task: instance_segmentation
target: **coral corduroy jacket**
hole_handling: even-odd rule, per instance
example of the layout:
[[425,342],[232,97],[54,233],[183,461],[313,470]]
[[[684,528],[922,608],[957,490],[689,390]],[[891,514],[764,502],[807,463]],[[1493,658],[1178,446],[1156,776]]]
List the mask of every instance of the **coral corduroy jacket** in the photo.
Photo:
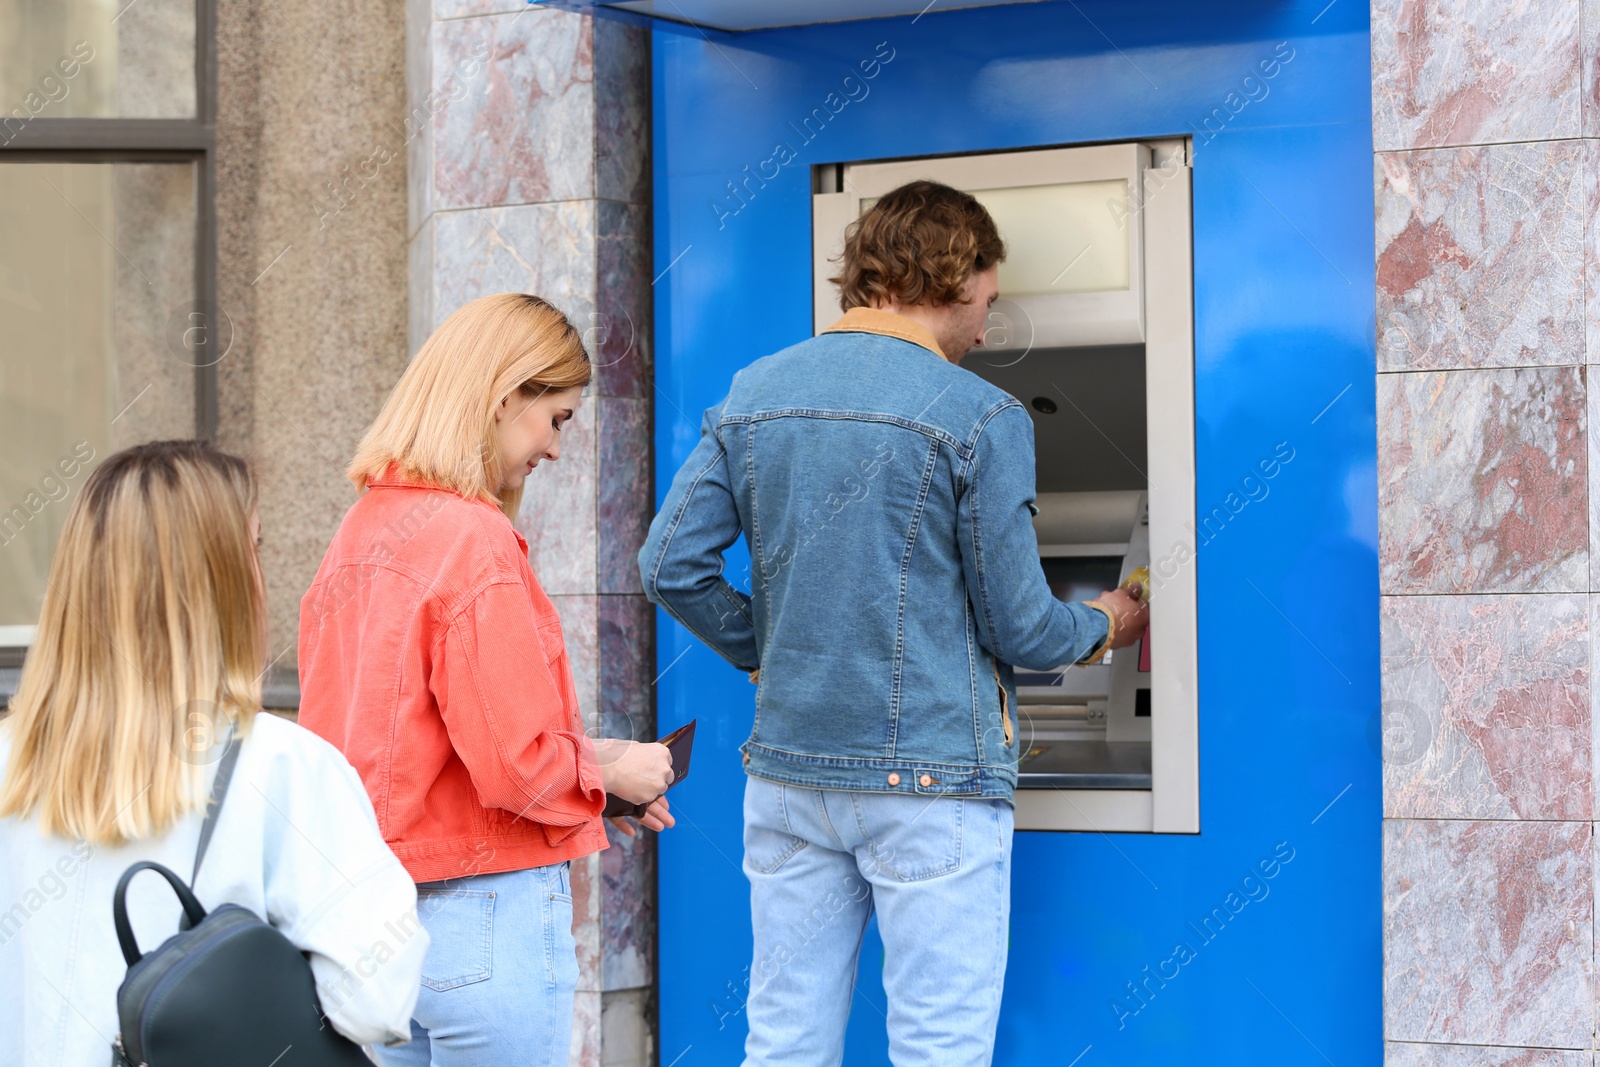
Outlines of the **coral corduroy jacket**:
[[543,866],[605,849],[602,778],[583,728],[559,618],[528,565],[526,542],[497,507],[438,487],[406,481],[390,467],[348,511],[301,606],[299,637],[300,723],[337,746],[359,773],[374,806],[384,839],[417,882]]

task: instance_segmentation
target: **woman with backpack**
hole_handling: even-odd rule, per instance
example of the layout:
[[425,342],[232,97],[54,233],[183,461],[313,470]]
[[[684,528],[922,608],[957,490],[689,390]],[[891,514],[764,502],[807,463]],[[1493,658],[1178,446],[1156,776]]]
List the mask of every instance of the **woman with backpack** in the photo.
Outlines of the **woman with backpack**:
[[559,459],[561,429],[573,416],[592,371],[579,334],[562,314],[537,296],[507,293],[477,299],[454,312],[418,350],[361,443],[347,473],[361,495],[345,517],[300,608],[301,722],[338,746],[362,775],[386,839],[419,886],[419,911],[432,939],[408,1046],[377,1051],[384,1067],[468,1067],[567,1063],[577,976],[569,862],[607,847],[602,814],[608,792],[649,808],[640,821],[656,831],[673,823],[663,795],[672,777],[670,756],[660,744],[586,737],[557,611],[529,567],[526,542],[513,525],[525,480],[540,463]]
[[[246,463],[194,440],[145,444],[110,456],[93,472],[72,505],[53,561],[36,636],[0,737],[0,1064],[103,1067],[118,1036],[117,990],[128,970],[113,927],[113,889],[130,864],[151,859],[189,877],[219,757],[234,737],[243,738],[194,890],[204,908],[237,903],[267,921],[306,955],[327,1023],[357,1044],[406,1041],[428,939],[416,919],[414,885],[382,840],[370,801],[351,765],[333,747],[303,728],[259,710],[266,643],[265,593],[257,555],[256,490]],[[157,877],[132,881],[125,900],[133,934],[148,951],[178,930],[180,901]]]

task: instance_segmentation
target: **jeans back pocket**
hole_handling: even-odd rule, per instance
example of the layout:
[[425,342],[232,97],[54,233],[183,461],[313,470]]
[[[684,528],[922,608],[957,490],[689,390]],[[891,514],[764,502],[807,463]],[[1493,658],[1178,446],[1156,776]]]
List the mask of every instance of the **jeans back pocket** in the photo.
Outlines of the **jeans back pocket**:
[[897,796],[855,792],[852,796],[859,831],[867,841],[870,860],[879,873],[902,883],[923,881],[955,873],[962,868],[966,800],[957,797]]
[[766,875],[773,874],[789,860],[806,846],[807,842],[790,831],[788,786],[748,776],[744,802],[744,865],[747,875],[751,873]]
[[423,968],[422,984],[428,989],[443,991],[486,980],[491,976],[495,892],[491,891],[419,887],[417,909],[430,940]]

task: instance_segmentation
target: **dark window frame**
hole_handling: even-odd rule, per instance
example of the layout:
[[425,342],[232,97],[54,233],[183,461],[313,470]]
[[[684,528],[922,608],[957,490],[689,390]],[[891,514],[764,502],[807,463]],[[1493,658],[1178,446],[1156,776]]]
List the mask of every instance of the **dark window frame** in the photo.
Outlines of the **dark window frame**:
[[[216,164],[215,160],[216,72],[216,0],[195,0],[195,41],[196,113],[192,118],[168,119],[126,118],[33,118],[0,147],[0,162],[114,163],[119,162],[189,162],[195,166],[195,258],[194,299],[200,309],[216,308]],[[194,396],[195,436],[215,440],[218,420],[217,373],[215,364],[195,367]],[[15,687],[26,647],[0,647],[0,710],[5,708]]]

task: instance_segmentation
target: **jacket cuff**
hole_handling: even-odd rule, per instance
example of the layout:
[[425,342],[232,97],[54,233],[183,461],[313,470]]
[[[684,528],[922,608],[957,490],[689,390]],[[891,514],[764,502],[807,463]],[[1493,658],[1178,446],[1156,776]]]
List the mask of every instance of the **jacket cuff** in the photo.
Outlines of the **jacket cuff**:
[[1104,657],[1115,637],[1116,629],[1115,617],[1109,608],[1097,601],[1087,601],[1084,605],[1098,611],[1104,615],[1107,621],[1107,631],[1104,639],[1096,650],[1089,656],[1078,661],[1077,666],[1088,666],[1098,664]]

